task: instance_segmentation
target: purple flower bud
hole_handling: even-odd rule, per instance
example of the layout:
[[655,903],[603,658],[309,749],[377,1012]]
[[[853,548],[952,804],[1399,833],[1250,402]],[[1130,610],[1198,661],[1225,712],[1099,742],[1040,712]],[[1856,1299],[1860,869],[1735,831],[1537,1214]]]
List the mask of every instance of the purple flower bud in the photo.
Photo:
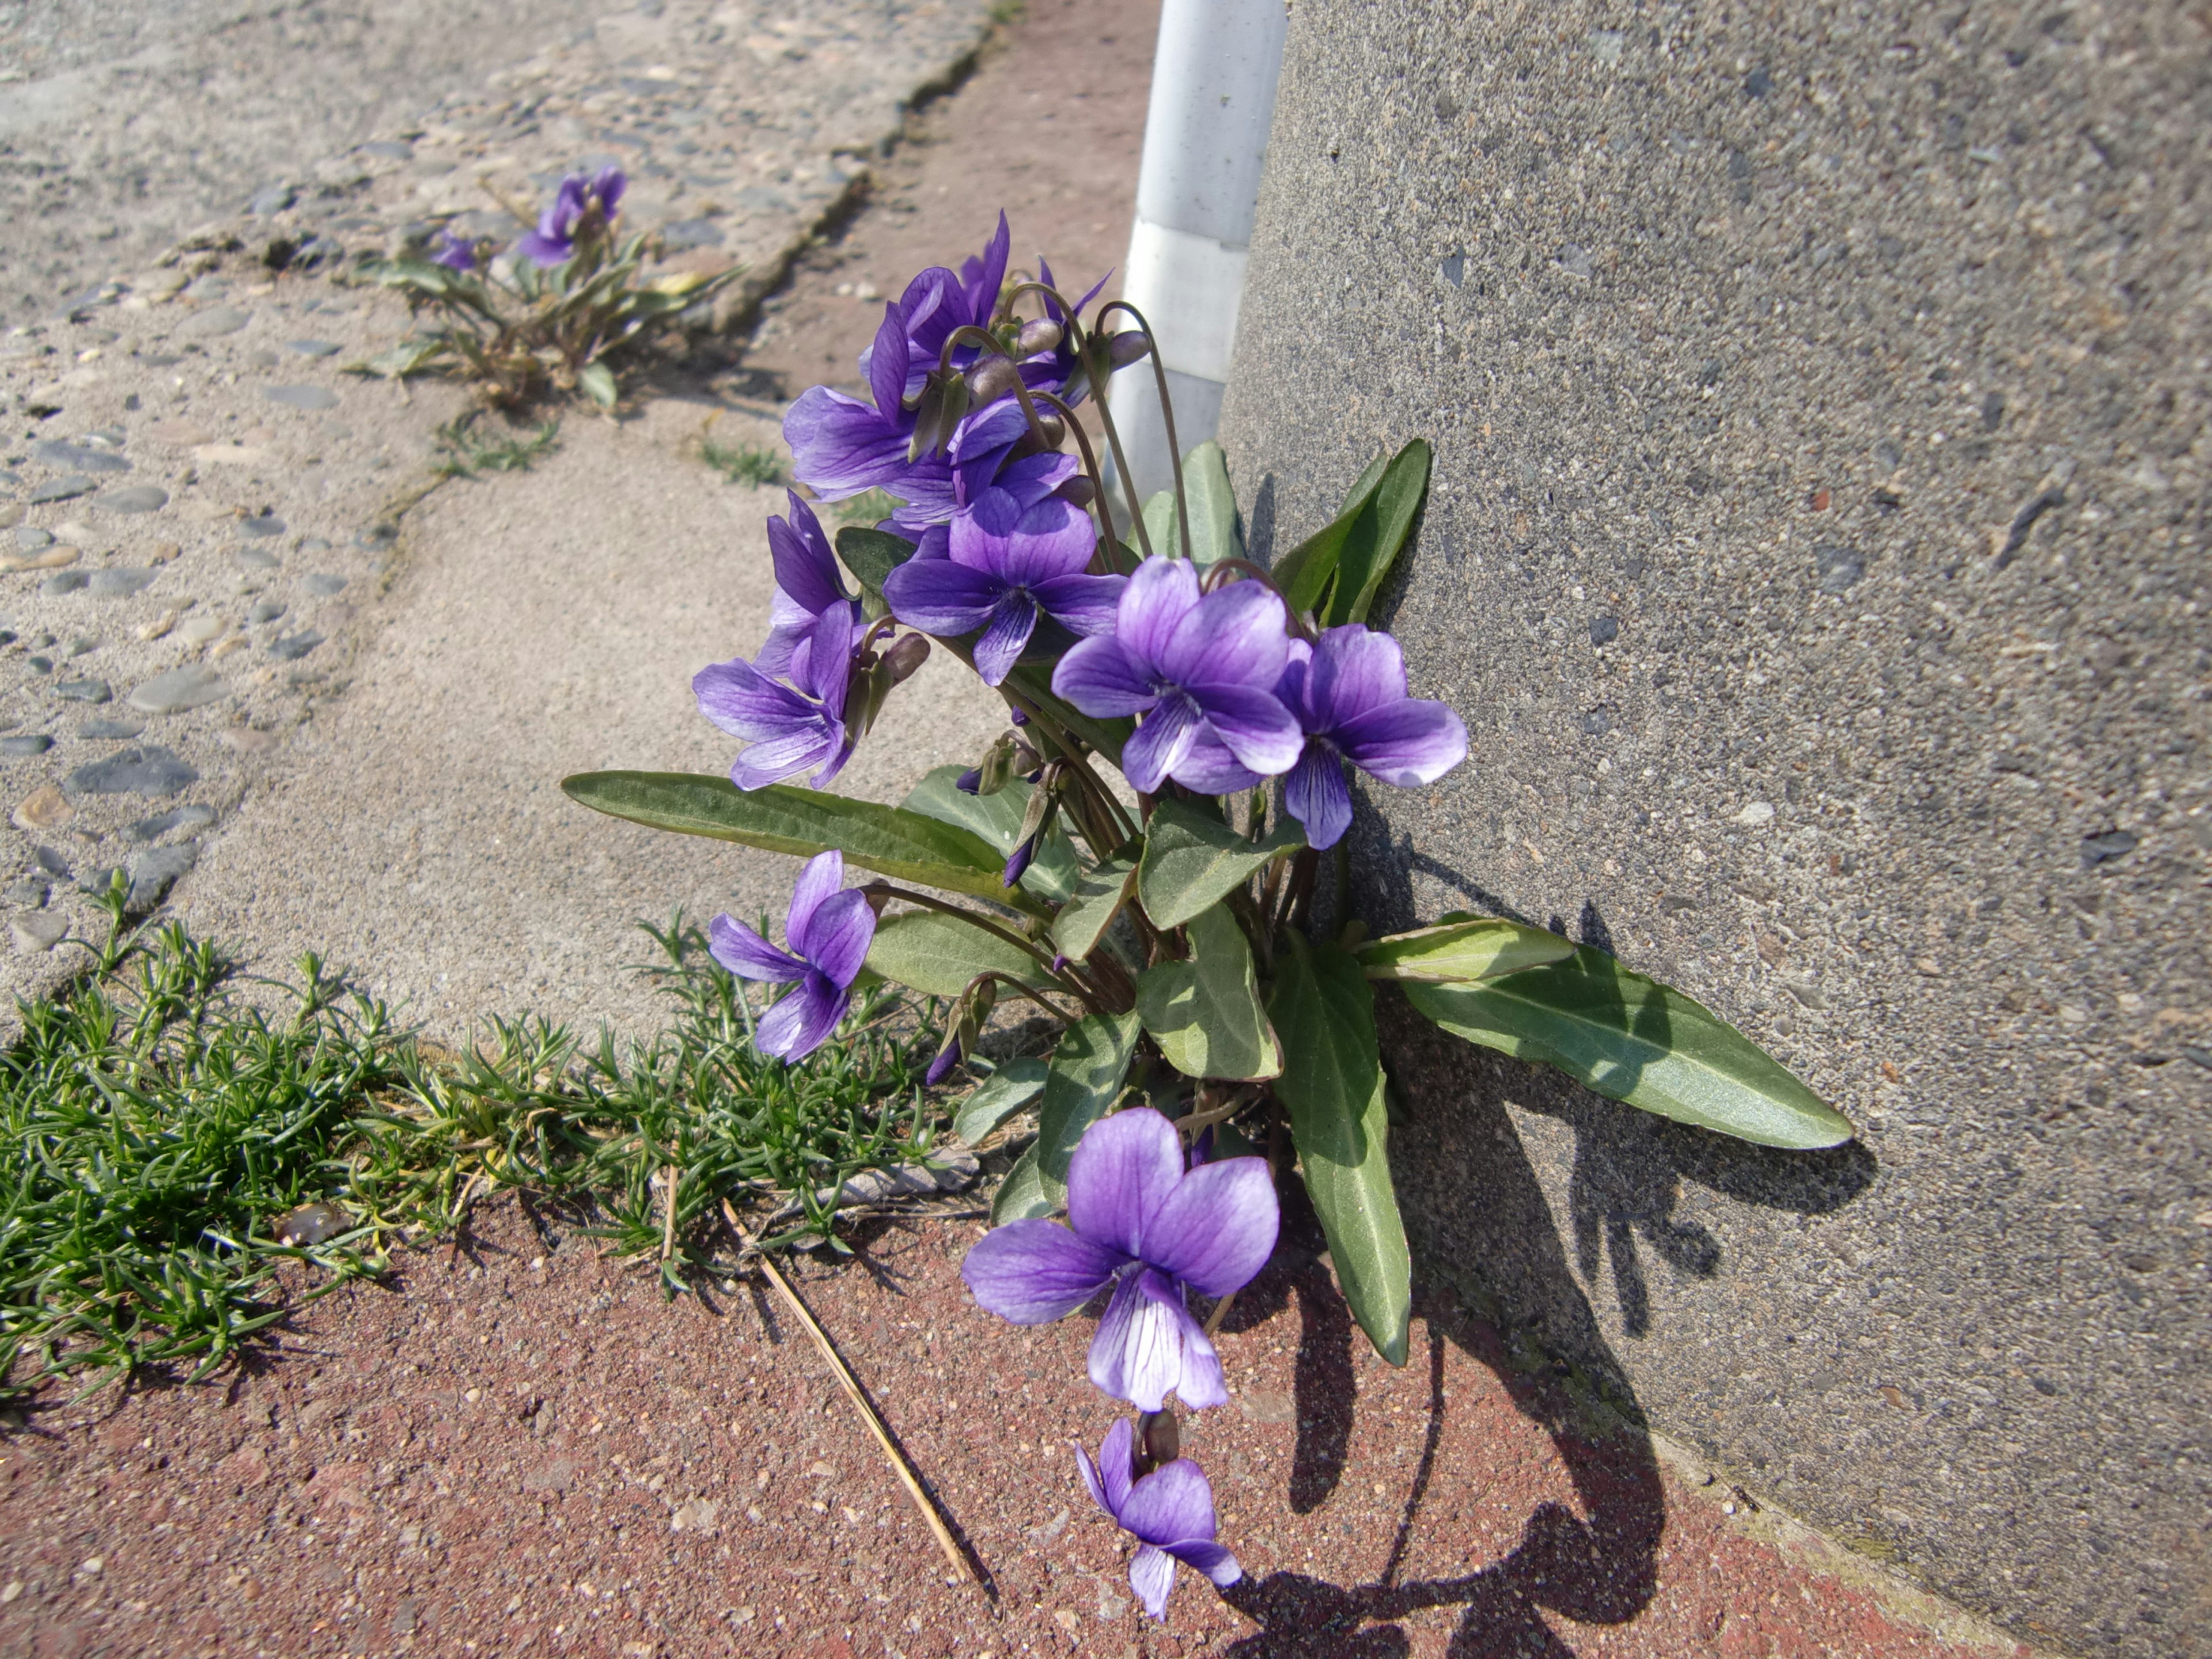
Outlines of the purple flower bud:
[[1018,356],[1026,357],[1053,350],[1060,342],[1064,331],[1059,323],[1049,319],[1041,318],[1025,323],[1019,331],[1015,349]]
[[472,240],[459,236],[448,231],[442,233],[438,247],[431,256],[433,263],[458,272],[471,272],[477,269],[479,260],[477,246]]
[[974,795],[979,793],[982,774],[980,768],[970,768],[960,774],[955,781],[955,787],[962,792]]
[[1009,714],[1012,723],[1017,726],[1026,726],[1030,723],[1030,717],[1025,711],[1018,707],[1010,707]]
[[892,684],[899,684],[919,671],[930,654],[931,647],[928,640],[921,635],[908,634],[899,638],[884,653],[883,662]]
[[1139,330],[1126,330],[1111,337],[1108,343],[1108,356],[1113,369],[1119,370],[1142,360],[1152,350],[1149,337]]
[[995,356],[982,360],[967,376],[968,389],[974,406],[981,407],[1012,395],[1020,375],[1015,362],[1005,356]]
[[961,1062],[963,1057],[962,1045],[957,1035],[950,1036],[931,1063],[925,1074],[925,1085],[931,1087],[939,1086]]
[[1018,844],[1005,865],[1002,875],[1002,886],[1011,888],[1018,882],[1033,860],[1036,849],[1036,842],[1033,837]]

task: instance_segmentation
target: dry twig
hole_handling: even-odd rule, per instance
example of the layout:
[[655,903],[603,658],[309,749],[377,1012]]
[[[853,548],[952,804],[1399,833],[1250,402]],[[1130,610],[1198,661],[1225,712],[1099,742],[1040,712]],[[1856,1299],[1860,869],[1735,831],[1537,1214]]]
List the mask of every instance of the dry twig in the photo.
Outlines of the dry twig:
[[761,1251],[726,1199],[721,1206],[727,1224],[745,1249],[756,1257],[776,1291],[811,1338],[862,1418],[953,1569],[989,1593],[988,1588],[960,1548],[907,1460],[903,1455],[831,1340],[771,1258]]

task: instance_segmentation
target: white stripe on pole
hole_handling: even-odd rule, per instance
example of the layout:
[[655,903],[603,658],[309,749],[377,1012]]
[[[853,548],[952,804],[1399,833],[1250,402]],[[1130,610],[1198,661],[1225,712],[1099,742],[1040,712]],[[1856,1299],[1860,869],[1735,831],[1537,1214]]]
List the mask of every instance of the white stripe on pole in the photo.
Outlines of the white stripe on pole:
[[[1214,434],[1227,375],[1287,20],[1285,0],[1164,0],[1123,295],[1149,319],[1171,388],[1179,442],[1186,452]],[[1154,381],[1142,365],[1115,376],[1110,404],[1141,498],[1171,484],[1171,465]]]

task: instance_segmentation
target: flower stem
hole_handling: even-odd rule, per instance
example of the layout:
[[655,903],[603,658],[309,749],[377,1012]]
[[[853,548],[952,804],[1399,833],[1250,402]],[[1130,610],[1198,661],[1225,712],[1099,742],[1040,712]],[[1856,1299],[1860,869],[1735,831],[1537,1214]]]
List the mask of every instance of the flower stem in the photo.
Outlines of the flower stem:
[[1053,969],[1051,960],[1030,941],[976,913],[933,896],[881,881],[874,881],[858,890],[869,896],[900,899],[958,919],[1009,944],[1037,963],[1049,979],[1083,1004],[1089,1013],[1103,1012],[1088,989]]
[[[1125,301],[1116,300],[1100,308],[1099,319],[1102,325],[1109,313],[1119,309],[1132,317],[1150,343],[1150,353],[1161,404],[1172,470],[1181,544],[1184,556],[1192,556],[1193,548],[1181,455],[1164,367],[1160,357],[1158,337],[1142,313]],[[1129,481],[1133,501],[1134,481]]]

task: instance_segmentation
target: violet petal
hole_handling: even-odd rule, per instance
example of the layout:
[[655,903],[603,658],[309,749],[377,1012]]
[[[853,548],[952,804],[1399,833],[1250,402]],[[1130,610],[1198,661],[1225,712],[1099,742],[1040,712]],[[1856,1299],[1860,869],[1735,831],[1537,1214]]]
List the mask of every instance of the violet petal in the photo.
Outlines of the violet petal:
[[1144,1257],[1149,1218],[1171,1197],[1185,1177],[1181,1139],[1172,1123],[1155,1109],[1141,1107],[1116,1113],[1093,1124],[1083,1135],[1070,1159],[1067,1177],[1067,1211],[1070,1226],[1079,1235],[1128,1256]]
[[980,1306],[1018,1325],[1035,1325],[1054,1322],[1083,1307],[1109,1283],[1124,1258],[1050,1220],[1032,1218],[1012,1222],[994,1229],[967,1252],[961,1273]]
[[715,961],[735,975],[751,981],[781,983],[801,978],[806,970],[806,964],[771,945],[753,928],[724,913],[713,918],[708,927],[709,952]]
[[1222,1297],[1243,1287],[1264,1267],[1274,1247],[1279,1225],[1279,1205],[1266,1160],[1245,1156],[1204,1164],[1182,1176],[1144,1224],[1142,1255],[1145,1259],[1209,1296]]

